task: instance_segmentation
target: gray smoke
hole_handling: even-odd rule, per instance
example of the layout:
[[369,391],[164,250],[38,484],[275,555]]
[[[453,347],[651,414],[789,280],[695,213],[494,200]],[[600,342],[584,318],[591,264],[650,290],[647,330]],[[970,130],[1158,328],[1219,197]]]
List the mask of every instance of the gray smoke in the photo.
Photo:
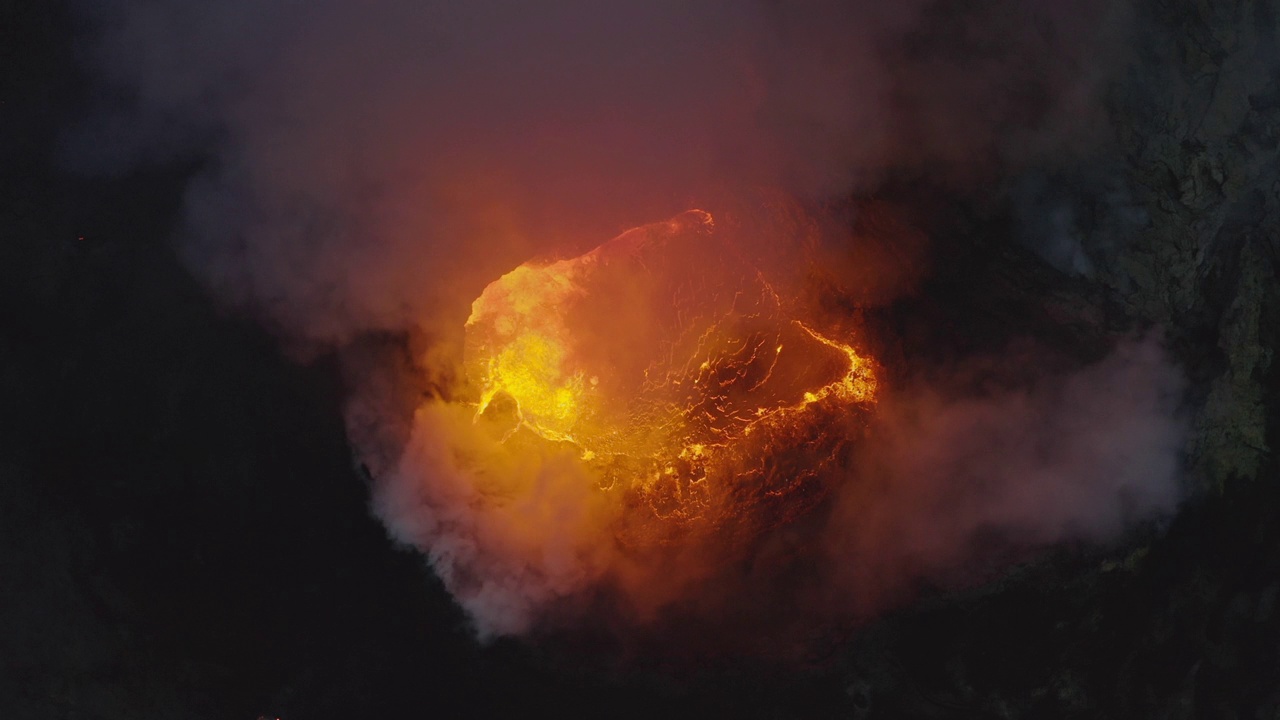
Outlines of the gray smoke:
[[[95,31],[87,56],[100,81],[101,110],[66,139],[64,161],[81,170],[106,173],[193,156],[207,159],[186,191],[184,223],[176,241],[188,265],[227,305],[255,314],[295,345],[343,348],[371,331],[406,332],[429,339],[413,371],[436,380],[456,376],[456,344],[470,304],[488,282],[533,256],[579,253],[628,227],[670,217],[691,207],[717,207],[777,195],[817,202],[871,189],[894,174],[926,175],[958,187],[1016,168],[1095,152],[1104,131],[1098,93],[1123,42],[1124,4],[1033,0],[867,2],[738,0],[525,3],[509,0],[107,1],[81,4]],[[1177,377],[1151,343],[1121,347],[1114,358],[1072,376],[1050,376],[1028,393],[959,399],[926,387],[883,400],[878,449],[867,455],[830,531],[836,586],[866,585],[858,597],[891,592],[906,577],[968,562],[960,549],[977,528],[992,526],[1035,544],[1111,537],[1133,521],[1173,508],[1179,426],[1170,411]],[[431,432],[445,410],[436,407],[410,422],[384,374],[360,375],[351,407],[353,439],[383,479],[374,507],[398,539],[420,548],[483,629],[493,634],[522,632],[544,608],[608,575],[607,559],[549,546],[533,563],[499,562],[485,548],[506,530],[468,509],[472,489],[446,434]],[[575,487],[563,476],[538,479],[563,494]],[[834,272],[853,283],[869,270],[836,266]]]
[[992,163],[1050,157],[1086,140],[1097,114],[1096,91],[1119,26],[1112,4],[998,1],[873,3],[732,1],[603,3],[569,0],[533,5],[505,0],[465,2],[285,2],[164,0],[144,3],[85,3],[99,30],[90,57],[103,82],[104,111],[67,141],[66,162],[85,169],[117,171],[136,163],[213,151],[209,164],[188,190],[181,248],[190,263],[227,301],[264,315],[290,337],[340,341],[371,328],[398,329],[412,324],[453,326],[459,307],[492,278],[536,253],[577,251],[630,227],[764,186],[819,199],[871,187],[889,171],[927,166],[931,175],[967,180]]
[[[873,611],[894,600],[918,579],[963,581],[966,575],[990,576],[990,543],[1027,549],[1068,541],[1107,542],[1136,522],[1171,515],[1180,497],[1178,481],[1186,424],[1179,412],[1184,380],[1168,362],[1156,337],[1124,340],[1106,359],[1074,371],[1044,371],[1030,385],[979,392],[957,390],[963,383],[956,378],[917,383],[884,400],[879,420],[836,507],[826,543],[845,593]],[[972,361],[970,371],[1011,375],[1025,357]]]

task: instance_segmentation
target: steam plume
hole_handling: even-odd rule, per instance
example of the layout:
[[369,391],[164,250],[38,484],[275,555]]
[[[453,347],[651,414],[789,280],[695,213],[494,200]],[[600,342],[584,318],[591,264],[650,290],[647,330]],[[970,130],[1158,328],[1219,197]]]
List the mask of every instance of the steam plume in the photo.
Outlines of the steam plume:
[[[404,395],[353,348],[371,332],[409,333],[426,340],[409,374],[442,385],[459,376],[455,352],[470,303],[488,283],[531,257],[575,255],[631,226],[668,217],[694,206],[738,208],[772,196],[819,202],[872,188],[891,175],[924,171],[958,187],[1018,167],[1090,151],[1098,137],[1097,93],[1123,30],[1124,8],[1105,2],[844,2],[651,1],[630,3],[473,1],[160,2],[83,4],[98,33],[92,56],[101,75],[103,111],[66,140],[67,163],[103,172],[208,152],[208,161],[187,190],[179,248],[190,266],[226,304],[259,316],[292,344],[339,349],[357,370],[350,414],[353,441],[379,478],[373,507],[397,539],[420,548],[486,636],[525,632],[551,609],[601,586],[637,587],[643,563],[594,542],[608,518],[572,463],[554,453],[492,473],[486,482],[537,488],[498,513],[475,512],[477,438],[460,406],[438,399],[406,413]],[[874,607],[917,577],[949,573],[976,557],[962,549],[984,527],[1032,544],[1112,537],[1130,521],[1171,510],[1180,427],[1171,414],[1178,381],[1153,342],[1124,345],[1111,358],[1073,374],[1050,376],[1026,392],[962,398],[942,387],[903,389],[883,403],[876,445],[856,458],[859,478],[838,493],[820,537],[829,605]],[[721,571],[690,565],[654,607],[706,590]],[[797,265],[780,269],[803,276],[797,238],[762,232],[752,243]],[[895,267],[893,287],[876,287],[869,300],[883,303],[910,286],[910,272]],[[877,273],[829,267],[846,284]]]

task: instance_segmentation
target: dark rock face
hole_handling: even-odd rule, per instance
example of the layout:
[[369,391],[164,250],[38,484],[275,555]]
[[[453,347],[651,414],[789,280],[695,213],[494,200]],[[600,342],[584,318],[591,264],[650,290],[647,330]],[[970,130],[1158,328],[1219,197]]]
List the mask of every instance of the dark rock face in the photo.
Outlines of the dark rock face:
[[[1066,549],[979,590],[937,594],[856,634],[831,662],[799,673],[708,670],[694,682],[562,667],[542,650],[510,645],[476,648],[453,604],[412,555],[395,550],[366,511],[367,492],[350,459],[340,417],[341,374],[329,359],[295,365],[252,323],[223,317],[171,255],[166,243],[188,168],[163,168],[116,180],[76,180],[54,169],[55,130],[76,115],[88,92],[73,65],[72,23],[52,7],[0,4],[1,45],[14,61],[0,64],[0,175],[5,211],[0,230],[0,718],[401,717],[466,707],[469,714],[667,715],[790,717],[1170,717],[1271,718],[1280,713],[1280,498],[1274,449],[1280,397],[1273,352],[1280,339],[1280,42],[1280,4],[1273,1],[1151,2],[1139,3],[1128,63],[1107,94],[1115,143],[1107,157],[1012,183],[1009,217],[984,223],[1048,223],[1062,235],[1038,260],[1015,246],[965,246],[954,271],[981,271],[987,295],[969,299],[992,327],[1052,328],[1048,342],[1089,349],[1131,329],[1160,324],[1188,375],[1193,434],[1187,452],[1191,500],[1168,528],[1145,528],[1123,546],[1099,550]],[[960,212],[938,221],[958,235],[976,221]],[[939,292],[965,292],[945,271],[932,281]],[[943,326],[947,309],[905,309]],[[963,342],[981,343],[982,329],[970,326]]]
[[1066,553],[1025,568],[989,588],[960,596],[947,596],[868,628],[849,647],[848,687],[860,717],[1273,717],[1280,709],[1280,632],[1272,602],[1280,575],[1275,455],[1278,392],[1273,354],[1280,336],[1280,84],[1276,2],[1139,3],[1126,69],[1108,89],[1110,124],[1117,134],[1110,158],[1016,182],[1012,195],[1040,232],[1051,226],[1065,237],[1039,251],[1042,258],[1079,282],[1040,295],[1085,326],[1084,334],[1159,325],[1189,376],[1188,409],[1194,425],[1186,451],[1189,502],[1169,529],[1092,558]]
[[[1170,325],[1195,369],[1197,413],[1194,446],[1189,448],[1197,473],[1218,489],[1232,478],[1255,479],[1268,457],[1263,384],[1270,375],[1275,336],[1264,319],[1276,317],[1276,254],[1280,244],[1280,168],[1276,162],[1280,122],[1276,4],[1266,1],[1144,6],[1129,74],[1112,89],[1112,113],[1123,155],[1116,168],[1142,220],[1121,238],[1102,233],[1086,236],[1101,261],[1099,279],[1122,296],[1132,316]],[[1208,362],[1199,343],[1213,341],[1218,355]]]

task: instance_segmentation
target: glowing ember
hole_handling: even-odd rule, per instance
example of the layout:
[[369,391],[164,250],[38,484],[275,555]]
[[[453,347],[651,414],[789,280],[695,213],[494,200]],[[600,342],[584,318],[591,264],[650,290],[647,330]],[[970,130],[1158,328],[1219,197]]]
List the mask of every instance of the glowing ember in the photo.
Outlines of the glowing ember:
[[848,344],[794,317],[794,308],[717,233],[711,215],[692,210],[668,222],[634,229],[579,257],[546,264],[526,263],[489,285],[474,303],[466,328],[465,371],[476,392],[474,421],[512,451],[538,444],[571,448],[604,493],[619,493],[625,507],[641,511],[622,521],[616,535],[625,544],[669,538],[670,528],[700,519],[710,528],[742,521],[752,507],[767,502],[777,510],[752,522],[779,522],[805,509],[822,496],[821,470],[839,458],[850,439],[849,422],[874,401],[876,385],[871,365]]

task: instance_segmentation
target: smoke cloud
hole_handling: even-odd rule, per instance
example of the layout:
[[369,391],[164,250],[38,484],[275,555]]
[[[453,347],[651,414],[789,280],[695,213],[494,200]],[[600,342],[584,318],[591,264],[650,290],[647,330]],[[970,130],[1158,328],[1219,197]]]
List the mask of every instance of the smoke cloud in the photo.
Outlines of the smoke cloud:
[[[528,632],[566,603],[577,604],[602,589],[621,596],[622,614],[643,625],[658,622],[665,613],[746,624],[752,643],[774,643],[834,622],[857,622],[909,598],[921,582],[957,587],[992,577],[1001,567],[1058,542],[1109,542],[1135,523],[1172,514],[1179,498],[1177,481],[1184,425],[1178,413],[1183,379],[1164,357],[1157,339],[1125,339],[1107,358],[1073,371],[1044,372],[1027,384],[996,390],[959,390],[960,381],[940,379],[907,383],[880,399],[867,435],[832,484],[832,496],[810,523],[765,529],[746,547],[730,547],[717,536],[687,536],[674,553],[665,548],[627,549],[608,541],[622,511],[597,491],[601,479],[564,450],[514,455],[497,454],[493,437],[473,421],[474,407],[430,402],[418,410],[407,452],[378,486],[374,507],[397,539],[422,550],[473,618],[482,637]],[[809,615],[771,627],[778,605],[805,608]],[[1000,359],[971,360],[985,373],[1017,374]],[[750,643],[747,650],[770,651]]]
[[[1020,559],[1016,553],[1065,541],[1106,542],[1135,522],[1171,514],[1178,500],[1178,460],[1185,429],[1178,412],[1183,382],[1181,374],[1169,365],[1156,337],[1123,340],[1107,358],[1072,372],[1042,372],[1028,385],[984,392],[955,392],[958,380],[912,384],[882,403],[874,433],[855,464],[856,481],[846,484],[833,512],[826,546],[849,595],[874,610],[922,579],[943,583],[990,576],[991,547],[1014,552],[1001,560]],[[979,372],[1007,377],[1018,372],[1009,365],[1027,358],[972,360]]]
[[66,162],[88,170],[118,170],[131,164],[212,152],[205,169],[188,190],[181,248],[189,263],[228,302],[255,311],[291,337],[341,342],[370,329],[435,324],[447,329],[486,282],[533,255],[579,251],[634,226],[766,187],[817,199],[868,188],[891,172],[928,165],[930,175],[970,182],[994,162],[1019,162],[1057,152],[1091,127],[1100,62],[1114,52],[1114,3],[989,2],[680,2],[606,3],[566,0],[532,6],[507,0],[468,2],[195,2],[84,2],[98,33],[89,58],[103,78],[102,113],[67,140]]
[[[527,632],[563,607],[587,607],[604,592],[640,624],[676,606],[724,608],[717,598],[739,583],[758,595],[784,595],[765,576],[724,569],[743,558],[705,538],[701,554],[622,552],[603,540],[618,521],[576,459],[550,449],[497,461],[492,438],[460,401],[462,330],[471,305],[488,283],[529,259],[574,256],[632,227],[699,206],[740,218],[764,218],[748,249],[792,283],[819,275],[864,303],[886,303],[912,290],[927,265],[927,242],[869,210],[872,229],[851,239],[845,218],[804,211],[895,178],[924,175],[961,193],[1005,173],[1091,152],[1104,134],[1097,97],[1124,35],[1124,6],[1103,1],[884,2],[677,0],[626,3],[396,0],[86,2],[80,6],[94,34],[86,55],[100,78],[100,112],[66,138],[64,161],[87,172],[121,172],[141,164],[202,156],[206,160],[186,191],[184,221],[176,239],[182,257],[223,303],[260,318],[296,347],[337,349],[352,370],[351,436],[376,478],[374,509],[396,539],[420,549],[486,637]],[[1113,538],[1130,523],[1172,510],[1181,428],[1175,417],[1178,376],[1151,340],[1123,343],[1110,358],[1072,373],[1044,373],[1030,388],[967,396],[944,382],[905,384],[882,398],[862,449],[852,454],[819,521],[806,529],[823,570],[796,599],[840,617],[879,610],[920,578],[945,578],[984,558],[978,541],[993,532],[1023,546]],[[378,333],[409,333],[415,354],[398,367],[362,354],[362,339]]]

